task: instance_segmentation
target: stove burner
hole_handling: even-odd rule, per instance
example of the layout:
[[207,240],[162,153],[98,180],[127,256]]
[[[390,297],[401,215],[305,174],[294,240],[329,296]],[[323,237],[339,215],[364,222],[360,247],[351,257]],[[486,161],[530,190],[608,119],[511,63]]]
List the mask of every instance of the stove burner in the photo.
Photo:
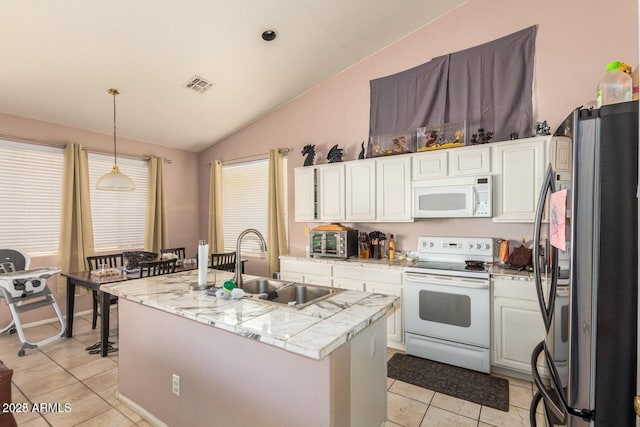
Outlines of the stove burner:
[[483,265],[466,265],[464,270],[480,271],[484,271],[485,269]]

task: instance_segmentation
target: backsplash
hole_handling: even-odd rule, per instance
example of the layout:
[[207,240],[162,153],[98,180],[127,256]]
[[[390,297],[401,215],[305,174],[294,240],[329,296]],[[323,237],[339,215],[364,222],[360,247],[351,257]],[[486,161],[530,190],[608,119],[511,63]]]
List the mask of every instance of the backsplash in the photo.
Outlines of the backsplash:
[[[534,226],[529,223],[495,223],[489,218],[449,218],[445,219],[425,219],[407,223],[341,223],[363,232],[379,231],[384,232],[388,239],[392,232],[395,238],[397,251],[416,250],[418,237],[423,236],[487,237],[510,239],[512,248],[518,246],[523,236],[529,244],[533,238]],[[306,245],[308,245],[308,238],[303,231],[305,227],[313,228],[320,223],[292,223],[290,225],[289,235],[290,253],[304,253]]]

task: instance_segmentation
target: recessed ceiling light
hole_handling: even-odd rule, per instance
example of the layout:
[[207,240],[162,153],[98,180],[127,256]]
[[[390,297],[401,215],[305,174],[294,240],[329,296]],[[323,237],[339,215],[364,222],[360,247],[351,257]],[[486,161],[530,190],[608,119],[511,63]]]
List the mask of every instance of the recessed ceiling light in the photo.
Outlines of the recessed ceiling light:
[[275,30],[265,30],[262,34],[261,36],[263,40],[268,41],[273,41],[277,36]]

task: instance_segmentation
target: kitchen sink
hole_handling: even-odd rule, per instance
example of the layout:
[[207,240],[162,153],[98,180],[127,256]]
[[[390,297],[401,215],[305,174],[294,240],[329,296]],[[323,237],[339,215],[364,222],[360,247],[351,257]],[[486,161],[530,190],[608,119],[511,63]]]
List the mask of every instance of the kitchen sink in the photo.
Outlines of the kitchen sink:
[[243,282],[243,289],[245,293],[253,294],[257,294],[270,293],[286,285],[292,284],[289,282],[264,278],[258,278],[249,280]]
[[304,284],[263,278],[259,278],[246,281],[243,284],[243,289],[250,297],[257,301],[274,304],[290,306],[297,308],[302,308],[310,304],[321,300],[342,291],[343,290],[324,286]]

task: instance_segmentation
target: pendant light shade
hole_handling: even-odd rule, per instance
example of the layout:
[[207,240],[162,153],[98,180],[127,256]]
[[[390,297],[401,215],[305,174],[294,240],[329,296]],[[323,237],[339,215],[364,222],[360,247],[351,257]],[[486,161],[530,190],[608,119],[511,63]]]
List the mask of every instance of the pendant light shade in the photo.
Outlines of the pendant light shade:
[[111,88],[107,92],[113,96],[114,126],[113,135],[114,157],[114,165],[110,173],[105,174],[99,179],[95,187],[100,190],[119,191],[131,191],[135,189],[135,185],[131,178],[120,172],[117,162],[116,139],[116,104],[115,97],[120,93],[118,89]]

